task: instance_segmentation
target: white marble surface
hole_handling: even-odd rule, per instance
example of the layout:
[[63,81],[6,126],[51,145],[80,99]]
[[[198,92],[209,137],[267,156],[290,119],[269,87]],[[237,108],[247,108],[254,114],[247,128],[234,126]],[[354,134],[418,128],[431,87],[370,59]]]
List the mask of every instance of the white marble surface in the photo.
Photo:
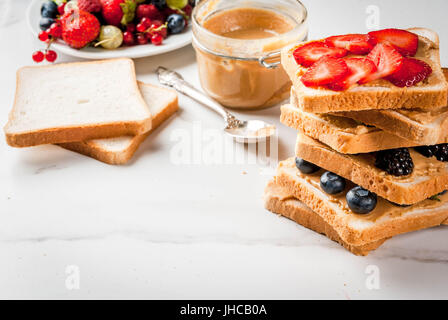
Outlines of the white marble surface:
[[[441,227],[396,237],[367,257],[355,257],[326,238],[269,213],[263,209],[261,198],[264,186],[270,176],[265,166],[253,164],[210,164],[207,157],[195,164],[173,164],[172,150],[178,145],[174,132],[181,130],[192,135],[197,128],[207,133],[221,125],[219,117],[186,98],[180,97],[181,112],[147,139],[127,166],[110,166],[54,146],[45,146],[26,149],[12,149],[0,138],[0,298],[60,298],[65,299],[90,298],[247,298],[286,299],[309,298],[366,299],[383,298],[448,298],[448,227]],[[427,26],[439,31],[442,43],[442,63],[448,66],[448,24],[445,16],[448,3],[443,0],[430,0],[422,7],[421,1],[323,1],[304,1],[310,12],[311,37],[358,31],[365,32],[365,8],[372,4],[380,6],[381,26]],[[0,123],[4,126],[13,101],[16,68],[32,64],[31,53],[41,45],[30,35],[24,20],[24,11],[27,1],[12,0],[13,6],[0,29],[1,50],[0,55]],[[178,70],[191,82],[198,84],[193,49],[187,48],[162,56],[136,60],[138,79],[156,83],[153,71],[158,64]],[[292,154],[295,132],[280,125],[279,159]],[[370,265],[378,266],[380,273],[380,290],[368,290],[366,268]],[[278,124],[279,108],[272,108],[266,111],[241,114],[268,119]],[[65,284],[75,275],[68,266],[75,266],[79,272],[79,290]],[[206,149],[209,144],[206,139],[198,150]],[[72,61],[69,57],[61,56],[59,61]]]

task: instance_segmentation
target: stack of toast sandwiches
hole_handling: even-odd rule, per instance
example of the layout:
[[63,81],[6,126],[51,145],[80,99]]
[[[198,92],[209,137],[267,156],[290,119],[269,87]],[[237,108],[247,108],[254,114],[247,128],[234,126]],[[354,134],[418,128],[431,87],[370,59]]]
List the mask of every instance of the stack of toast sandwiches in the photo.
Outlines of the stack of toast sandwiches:
[[55,144],[67,149],[80,153],[109,164],[126,164],[147,136],[178,110],[178,97],[175,91],[137,81],[133,60],[124,58],[90,62],[81,62],[22,68],[18,70],[16,91],[14,105],[9,116],[9,120],[4,129],[7,143],[13,147],[28,147],[46,144]]
[[[276,175],[266,186],[264,197],[265,206],[269,211],[284,216],[337,242],[356,255],[366,255],[393,236],[404,233],[442,225],[448,222],[448,116],[447,90],[448,70],[442,69],[439,56],[439,37],[434,31],[422,28],[413,28],[408,30],[386,29],[373,34],[340,36],[288,46],[282,50],[282,63],[293,84],[290,103],[281,107],[281,122],[298,131],[294,156],[279,163]],[[356,77],[357,68],[351,68],[348,59],[352,58],[369,59],[375,66],[368,73],[370,78],[365,78],[364,70]],[[353,45],[352,38],[362,45],[370,43],[371,47],[363,55]],[[346,65],[354,80],[349,84],[342,82],[350,78],[341,71]],[[413,45],[415,49],[411,53],[401,50]],[[323,52],[330,52],[333,56],[318,56]],[[338,52],[334,47],[344,48],[345,53]],[[338,74],[336,81],[328,75]],[[312,62],[304,65],[305,58]],[[400,79],[407,80],[401,85]]]

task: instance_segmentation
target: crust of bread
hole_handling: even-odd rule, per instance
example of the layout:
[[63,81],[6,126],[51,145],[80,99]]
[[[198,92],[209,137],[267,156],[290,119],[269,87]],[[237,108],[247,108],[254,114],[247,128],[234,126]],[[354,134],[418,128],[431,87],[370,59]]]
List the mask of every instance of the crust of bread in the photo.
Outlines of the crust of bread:
[[[304,86],[300,79],[300,75],[304,72],[304,69],[296,63],[293,54],[297,44],[288,46],[283,49],[281,53],[281,63],[291,79],[295,90],[298,96],[298,101],[299,107],[305,111],[317,113],[323,113],[343,111],[351,111],[381,109],[414,109],[418,108],[425,109],[434,109],[445,106],[448,96],[448,85],[443,75],[441,70],[438,44],[421,35],[419,35],[420,40],[433,44],[429,50],[430,62],[433,72],[430,76],[438,86],[420,85],[408,88],[400,88],[387,83],[388,86],[370,87],[364,85],[341,92],[337,92],[320,88],[316,89],[308,88]],[[408,29],[416,34],[425,34],[419,31],[426,30],[427,33],[434,33],[434,37],[438,37],[436,33],[428,29],[416,28]]]
[[400,183],[400,180],[386,174],[382,175],[383,171],[369,166],[365,163],[360,161],[353,155],[344,155],[333,150],[316,140],[299,133],[297,138],[296,149],[296,156],[304,159],[317,165],[322,168],[335,173],[361,186],[394,203],[408,205],[414,204],[424,200],[447,189],[448,183],[448,170],[429,176],[428,178],[413,184]]
[[287,218],[292,220],[301,225],[316,232],[324,235],[330,239],[338,243],[349,251],[356,255],[366,256],[371,251],[376,249],[384,243],[388,239],[383,239],[362,245],[358,246],[349,244],[343,240],[332,226],[327,223],[324,219],[301,202],[286,192],[285,189],[278,185],[274,181],[270,181],[265,188],[264,199],[264,204],[266,209],[274,213],[279,214]]
[[[329,201],[326,194],[309,183],[307,183],[296,174],[291,174],[292,168],[296,170],[293,157],[280,163],[275,178],[275,182],[282,187],[290,194],[304,203],[317,214],[336,231],[343,241],[351,245],[359,246],[395,236],[396,235],[441,225],[444,221],[448,219],[448,209],[445,202],[443,207],[428,209],[423,212],[405,213],[401,215],[390,217],[385,217],[376,221],[369,221],[363,218],[363,216],[352,213],[347,213],[341,209],[338,205]],[[353,222],[364,222],[362,229]]]
[[[322,142],[338,152],[348,154],[367,153],[382,150],[404,147],[409,147],[419,145],[414,142],[409,141],[392,134],[376,128],[369,128],[361,124],[357,124],[355,121],[334,115],[328,115],[324,118],[318,114],[314,114],[306,112],[292,105],[283,105],[281,108],[281,122],[286,125]],[[349,132],[329,120],[342,121],[350,124],[355,131]]]
[[[413,141],[417,144],[424,145],[433,145],[448,142],[448,108],[443,108],[447,110],[437,116],[431,124],[422,124],[411,119],[395,110],[372,110],[345,112],[337,113],[343,116],[371,125],[375,126],[389,132],[408,140]],[[423,116],[426,111],[417,109],[412,111]],[[443,68],[443,72],[446,79],[448,80],[448,69]]]
[[[9,116],[9,121],[4,128],[7,144],[13,147],[27,147],[45,144],[59,143],[116,137],[126,135],[139,135],[145,133],[151,129],[152,120],[150,116],[142,121],[119,121],[111,123],[99,123],[90,125],[76,126],[71,127],[69,126],[57,128],[51,128],[33,131],[14,133],[8,132],[9,123],[12,119],[14,110],[18,99],[19,90],[17,89],[15,94],[15,98],[13,108]],[[27,68],[43,69],[84,64],[96,64],[122,60],[130,62],[133,71],[131,74],[135,83],[135,92],[142,104],[146,106],[146,104],[138,89],[133,59],[123,58],[96,61],[64,63],[60,64],[43,66],[29,66],[21,68],[17,71],[16,84],[16,88],[19,88],[20,80],[20,71]]]
[[[74,142],[59,144],[58,145],[64,148],[90,157],[105,163],[113,165],[122,165],[127,163],[132,157],[142,142],[165,121],[175,113],[179,108],[177,95],[176,99],[169,104],[158,114],[153,114],[152,123],[152,129],[144,134],[133,136],[129,143],[128,147],[124,150],[118,151],[113,151],[105,149],[102,145],[97,143],[96,140],[91,140],[79,142]],[[142,82],[138,82],[139,85],[144,86],[152,86]],[[161,88],[158,89],[172,91],[171,89]]]

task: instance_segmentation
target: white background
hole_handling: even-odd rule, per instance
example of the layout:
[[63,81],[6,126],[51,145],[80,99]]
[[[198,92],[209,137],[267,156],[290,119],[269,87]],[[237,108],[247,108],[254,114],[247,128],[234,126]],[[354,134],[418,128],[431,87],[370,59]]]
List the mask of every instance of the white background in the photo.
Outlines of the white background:
[[[262,193],[269,176],[265,167],[252,164],[174,164],[170,153],[177,142],[173,140],[173,131],[182,129],[192,132],[194,126],[201,126],[202,130],[219,129],[222,125],[220,118],[187,98],[180,97],[181,111],[147,139],[127,166],[110,166],[54,146],[45,146],[26,149],[13,149],[0,139],[0,298],[202,298],[257,298],[276,299],[321,298],[355,299],[362,298],[448,298],[448,269],[447,226],[395,237],[367,257],[356,257],[327,239],[263,209]],[[380,9],[380,27],[404,27],[420,26],[434,29],[440,33],[442,64],[448,66],[448,25],[446,15],[448,4],[445,0],[414,1],[325,1],[303,1],[309,10],[310,39],[341,33],[366,32],[366,6],[377,5]],[[12,11],[1,10],[0,33],[0,124],[4,125],[12,105],[15,88],[15,72],[19,67],[32,64],[31,53],[43,46],[29,33],[24,18],[27,1],[12,0]],[[154,68],[161,65],[177,70],[189,81],[198,85],[194,53],[191,46],[162,56],[135,60],[139,80],[155,83]],[[264,111],[239,113],[244,117],[265,118],[279,126],[279,159],[293,155],[295,131],[278,124],[279,108],[275,107]],[[380,271],[380,290],[367,290],[365,269],[370,265],[377,265]],[[80,289],[70,290],[66,287],[66,267],[76,265],[80,272]],[[60,55],[59,62],[73,60]]]

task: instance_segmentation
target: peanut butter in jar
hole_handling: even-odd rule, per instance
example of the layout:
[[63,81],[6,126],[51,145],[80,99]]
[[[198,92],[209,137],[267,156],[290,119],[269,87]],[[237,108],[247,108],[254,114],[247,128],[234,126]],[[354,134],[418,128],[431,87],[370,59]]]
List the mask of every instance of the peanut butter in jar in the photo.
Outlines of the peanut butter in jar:
[[[291,82],[285,71],[278,64],[279,58],[278,51],[283,47],[293,42],[297,42],[305,39],[307,35],[306,18],[306,11],[299,1],[291,0],[268,1],[204,0],[199,3],[193,14],[193,23],[194,41],[201,84],[206,93],[225,106],[236,108],[263,108],[272,106],[288,98]],[[267,56],[276,56],[261,63],[260,59]],[[272,61],[277,64],[271,65]]]

